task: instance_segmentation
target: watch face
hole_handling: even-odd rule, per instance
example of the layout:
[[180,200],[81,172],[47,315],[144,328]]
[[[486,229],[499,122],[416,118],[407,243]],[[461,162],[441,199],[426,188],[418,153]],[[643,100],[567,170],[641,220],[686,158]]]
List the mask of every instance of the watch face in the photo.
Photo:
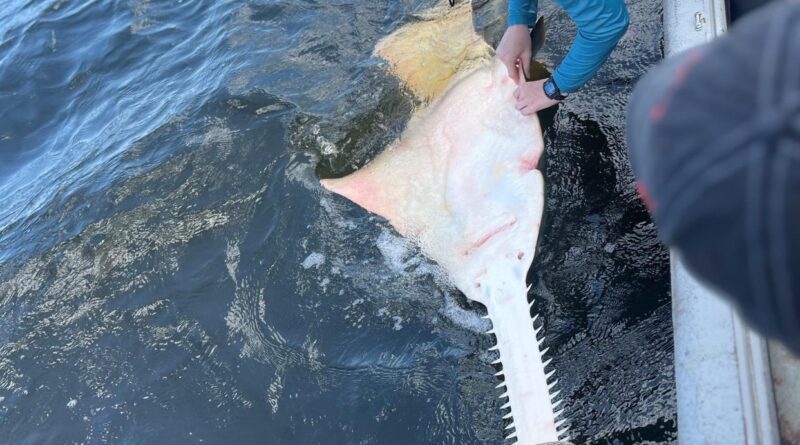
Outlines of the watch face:
[[566,95],[562,94],[552,78],[548,78],[543,85],[544,92],[547,97],[553,100],[560,101],[566,98]]
[[543,85],[545,94],[550,98],[552,98],[556,93],[555,89],[556,90],[555,86],[552,81],[548,79]]

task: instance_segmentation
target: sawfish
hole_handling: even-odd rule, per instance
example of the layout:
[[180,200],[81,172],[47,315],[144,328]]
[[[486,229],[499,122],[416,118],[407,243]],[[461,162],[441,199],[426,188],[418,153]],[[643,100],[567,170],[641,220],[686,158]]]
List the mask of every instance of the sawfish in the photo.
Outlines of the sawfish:
[[543,177],[537,166],[543,151],[542,134],[537,116],[524,116],[514,107],[515,82],[509,77],[505,66],[494,57],[492,48],[473,29],[470,4],[454,8],[435,8],[377,43],[374,54],[388,61],[388,67],[422,103],[414,112],[401,136],[364,167],[345,177],[320,181],[327,190],[342,195],[370,212],[386,218],[399,234],[417,242],[422,253],[442,267],[454,286],[472,300],[485,305],[497,343],[491,349],[499,351],[500,370],[504,419],[510,419],[507,438],[524,445],[536,445],[568,438],[561,411],[555,411],[561,401],[553,392],[552,371],[545,371],[551,360],[543,361],[546,350],[541,350],[527,298],[526,276],[534,255],[543,211],[544,191]]

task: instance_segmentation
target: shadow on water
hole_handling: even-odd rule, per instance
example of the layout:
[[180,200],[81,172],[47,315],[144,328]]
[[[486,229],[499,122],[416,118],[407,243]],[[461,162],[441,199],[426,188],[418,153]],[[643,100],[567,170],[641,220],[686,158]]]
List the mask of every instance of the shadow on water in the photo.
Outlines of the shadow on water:
[[[14,1],[0,20],[4,32],[0,55],[0,91],[24,91],[27,98],[0,102],[3,117],[19,109],[25,113],[0,123],[3,162],[0,189],[10,191],[0,214],[0,437],[14,444],[103,443],[436,444],[501,443],[502,421],[482,314],[440,278],[438,270],[381,220],[320,189],[317,177],[344,174],[362,165],[400,134],[415,103],[370,53],[375,42],[435,3],[424,0],[354,3],[345,0],[320,4],[280,1],[86,4]],[[546,218],[530,279],[535,310],[541,313],[578,442],[628,444],[674,442],[674,402],[667,256],[633,190],[624,145],[624,106],[633,83],[660,55],[659,6],[650,2],[631,1],[632,30],[587,91],[541,117],[545,131]],[[567,49],[574,29],[558,6],[542,2],[551,34],[540,59],[551,69]],[[504,3],[476,1],[475,26],[494,44],[502,31]]]

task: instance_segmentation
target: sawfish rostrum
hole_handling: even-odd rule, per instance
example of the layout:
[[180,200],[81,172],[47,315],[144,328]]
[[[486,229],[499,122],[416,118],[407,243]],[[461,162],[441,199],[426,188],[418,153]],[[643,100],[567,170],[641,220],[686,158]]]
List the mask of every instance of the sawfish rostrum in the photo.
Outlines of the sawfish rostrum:
[[543,209],[543,178],[537,167],[544,146],[537,116],[523,116],[514,108],[515,83],[509,78],[503,65],[492,57],[492,50],[473,30],[469,3],[461,8],[434,10],[417,22],[406,26],[379,42],[374,53],[387,60],[391,70],[427,105],[416,111],[402,135],[365,167],[344,178],[321,180],[324,187],[355,202],[367,210],[386,218],[400,234],[416,241],[424,254],[437,262],[446,271],[452,283],[469,298],[486,306],[496,340],[503,380],[500,384],[506,418],[512,418],[507,437],[525,445],[534,445],[555,441],[567,435],[552,390],[552,371],[547,375],[542,355],[527,300],[526,276],[534,255]]

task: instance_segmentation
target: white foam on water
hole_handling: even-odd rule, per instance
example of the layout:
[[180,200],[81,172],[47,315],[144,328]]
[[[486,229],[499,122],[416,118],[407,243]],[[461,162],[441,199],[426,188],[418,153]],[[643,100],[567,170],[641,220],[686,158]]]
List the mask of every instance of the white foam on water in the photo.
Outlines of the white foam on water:
[[301,264],[303,268],[307,270],[313,267],[318,267],[324,264],[326,257],[321,253],[317,252],[313,252],[309,254]]
[[400,237],[391,235],[388,230],[384,229],[378,237],[375,243],[382,254],[387,265],[396,271],[403,272],[408,264],[408,259],[406,258],[409,254],[410,246],[408,241]]
[[270,406],[272,413],[276,414],[278,410],[278,403],[283,391],[284,383],[282,374],[276,372],[275,378],[270,385],[267,391],[267,400]]
[[318,124],[311,125],[311,134],[314,135],[316,141],[322,154],[329,157],[338,153],[338,150],[335,144],[331,142],[325,137],[321,133],[320,128]]
[[459,306],[451,294],[445,292],[445,307],[439,311],[448,319],[457,325],[469,330],[480,333],[486,333],[490,328],[490,322],[486,319],[482,318],[477,312],[463,309]]
[[238,245],[234,242],[229,241],[226,247],[226,258],[225,262],[227,270],[234,283],[238,285],[236,274],[238,267],[240,259],[240,250]]
[[407,273],[409,268],[413,268],[411,272],[428,272],[419,267],[422,263],[422,258],[415,250],[411,241],[399,236],[393,234],[388,229],[384,229],[378,237],[376,244],[383,256],[386,264],[393,270],[399,273]]
[[321,369],[323,365],[322,364],[321,359],[324,358],[324,354],[319,349],[317,345],[317,340],[313,339],[313,341],[309,335],[305,340],[303,344],[303,349],[305,350],[308,360],[309,366],[313,369]]

